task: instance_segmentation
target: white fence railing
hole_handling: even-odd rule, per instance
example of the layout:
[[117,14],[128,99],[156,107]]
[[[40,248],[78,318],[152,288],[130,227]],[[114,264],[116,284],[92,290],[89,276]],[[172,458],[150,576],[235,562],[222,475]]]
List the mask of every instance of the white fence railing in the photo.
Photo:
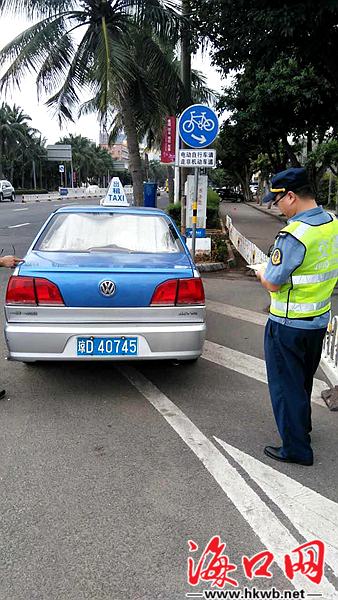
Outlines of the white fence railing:
[[[94,189],[88,188],[61,188],[63,189],[67,189],[68,194],[63,194],[59,192],[52,192],[48,194],[38,194],[22,195],[22,202],[29,202],[50,201],[68,198],[70,199],[75,198],[87,199],[93,197],[105,197],[107,192],[107,188],[98,188]],[[124,188],[128,201],[132,203],[133,190],[133,186],[125,186]]]
[[99,196],[100,197],[105,196],[108,188],[99,188],[92,190],[89,188],[61,188],[63,189],[67,189],[68,194],[61,194],[58,192],[54,192],[47,194],[38,194],[22,195],[22,202],[28,202],[49,201],[67,198],[87,198]]
[[[338,385],[338,316],[332,316],[330,320],[323,345],[321,360],[321,366],[332,385]],[[226,216],[226,226],[229,232],[229,237],[232,242],[238,251],[249,264],[260,263],[268,260],[268,256],[263,253],[258,247],[245,237],[233,226],[231,217]]]
[[232,219],[228,216],[226,216],[226,226],[229,232],[229,237],[232,242],[238,251],[249,264],[265,262],[268,260],[268,257],[254,244],[249,240],[234,227],[232,223]]

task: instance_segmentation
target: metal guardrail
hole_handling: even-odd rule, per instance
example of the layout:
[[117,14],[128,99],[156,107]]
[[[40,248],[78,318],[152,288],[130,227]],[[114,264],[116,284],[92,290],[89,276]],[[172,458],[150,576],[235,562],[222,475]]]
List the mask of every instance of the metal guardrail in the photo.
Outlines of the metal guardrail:
[[[323,345],[320,365],[331,383],[331,385],[338,385],[338,316],[330,316],[330,319]],[[263,253],[258,247],[245,237],[233,226],[231,217],[226,216],[226,225],[229,232],[229,237],[232,242],[238,251],[249,264],[260,263],[268,260],[268,256]]]

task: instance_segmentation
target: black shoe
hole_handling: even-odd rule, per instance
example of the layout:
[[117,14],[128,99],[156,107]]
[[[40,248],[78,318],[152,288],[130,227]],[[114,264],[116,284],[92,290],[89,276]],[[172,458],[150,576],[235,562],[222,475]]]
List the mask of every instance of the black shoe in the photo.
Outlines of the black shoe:
[[269,457],[275,460],[286,463],[294,463],[306,466],[310,466],[313,465],[313,459],[309,460],[303,460],[294,458],[285,458],[280,455],[282,448],[283,447],[276,447],[266,446],[264,449],[264,453]]
[[0,399],[4,398],[6,394],[6,391],[5,390],[1,390],[0,393]]

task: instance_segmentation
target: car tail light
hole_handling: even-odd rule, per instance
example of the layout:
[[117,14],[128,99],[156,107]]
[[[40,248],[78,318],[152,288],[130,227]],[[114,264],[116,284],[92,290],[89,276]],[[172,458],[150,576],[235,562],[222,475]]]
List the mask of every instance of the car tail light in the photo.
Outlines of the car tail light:
[[201,278],[190,278],[188,279],[180,279],[179,282],[178,294],[176,303],[177,305],[198,304],[204,304],[205,300],[203,284]]
[[8,283],[6,295],[6,304],[42,305],[65,305],[59,289],[54,283],[42,278],[20,277],[12,276]]
[[154,292],[150,305],[168,306],[183,305],[188,305],[205,304],[205,299],[203,285],[201,278],[188,278],[190,279],[168,280],[159,285]]
[[5,304],[22,304],[37,305],[37,302],[34,284],[34,279],[30,277],[18,277],[12,276],[9,280],[7,288]]
[[46,279],[40,278],[35,278],[34,280],[38,305],[65,305],[59,289],[55,284]]
[[152,305],[175,305],[177,291],[178,279],[168,280],[157,286],[150,303]]

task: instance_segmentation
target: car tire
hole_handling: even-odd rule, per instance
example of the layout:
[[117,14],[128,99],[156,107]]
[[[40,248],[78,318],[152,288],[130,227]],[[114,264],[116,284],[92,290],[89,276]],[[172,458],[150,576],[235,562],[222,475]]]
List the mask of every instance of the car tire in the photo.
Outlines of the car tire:
[[240,203],[243,201],[240,199],[236,199],[236,203]]
[[3,195],[4,194],[0,193],[0,202],[4,201],[3,200]]
[[16,194],[12,193],[11,198],[11,202],[14,202],[15,200],[15,195]]

